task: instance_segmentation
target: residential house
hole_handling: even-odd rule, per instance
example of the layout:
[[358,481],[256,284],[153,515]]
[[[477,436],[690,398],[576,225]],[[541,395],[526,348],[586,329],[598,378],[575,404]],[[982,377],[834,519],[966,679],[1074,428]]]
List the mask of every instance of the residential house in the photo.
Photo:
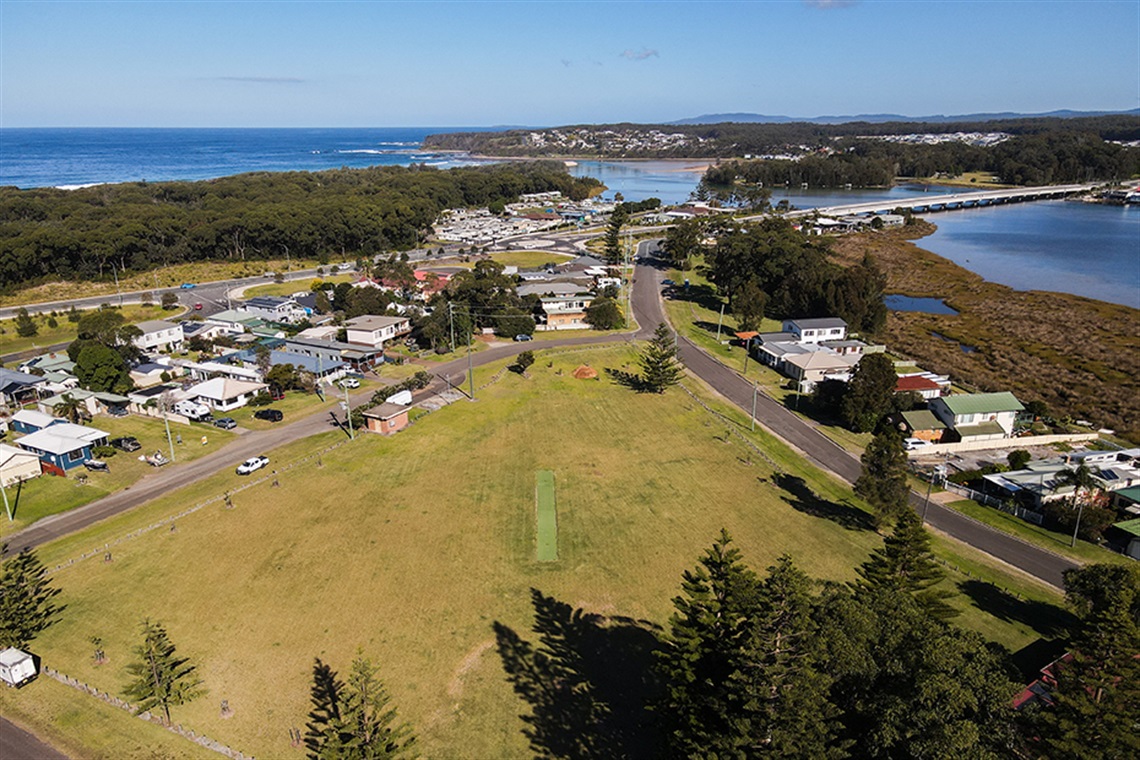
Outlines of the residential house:
[[70,373],[74,371],[75,364],[65,352],[58,353],[50,352],[26,360],[17,367],[18,371],[33,374],[37,374],[59,371]]
[[809,392],[820,382],[831,379],[847,382],[853,369],[859,360],[860,356],[846,356],[835,353],[818,346],[821,350],[807,351],[799,353],[792,353],[784,357],[781,370],[796,382],[800,392]]
[[172,368],[168,365],[151,362],[144,362],[132,368],[129,373],[131,379],[137,387],[148,387],[163,382],[162,374],[166,373],[168,378],[181,373],[177,371],[172,371]]
[[204,324],[220,327],[226,333],[232,335],[240,335],[246,332],[250,323],[260,321],[257,316],[246,311],[232,310],[223,311],[208,317],[204,320]]
[[411,332],[410,318],[401,317],[363,315],[347,320],[345,324],[347,342],[351,344],[358,344],[377,349],[382,349],[386,341],[392,340]]
[[22,481],[37,477],[42,473],[40,460],[36,453],[11,446],[0,442],[0,486],[10,487]]
[[946,424],[927,409],[902,412],[899,416],[898,425],[907,436],[935,443],[940,442],[943,434],[947,428]]
[[15,441],[18,446],[37,455],[40,460],[43,471],[54,475],[65,475],[67,471],[82,465],[84,461],[93,458],[93,449],[107,444],[109,434],[100,430],[70,423],[61,422],[25,436]]
[[269,296],[259,296],[247,300],[242,308],[250,315],[269,322],[290,324],[304,321],[307,317],[304,308],[299,305],[295,299]]
[[182,325],[163,320],[152,320],[138,323],[137,326],[143,334],[133,339],[134,345],[144,351],[158,351],[169,352],[181,349],[185,340]]
[[1011,392],[964,394],[934,398],[928,408],[946,424],[954,439],[975,441],[994,440],[1012,437],[1017,414],[1025,408]]
[[126,409],[129,404],[129,400],[126,396],[105,392],[98,392],[77,388],[39,400],[37,404],[38,409],[45,414],[54,414],[55,408],[66,401],[65,396],[81,402],[89,417],[102,413],[126,413]]
[[928,401],[938,397],[942,395],[944,387],[929,377],[919,374],[898,376],[894,393],[915,393]]
[[409,407],[387,402],[363,413],[366,429],[372,432],[388,435],[398,432],[409,425]]
[[7,369],[0,366],[0,403],[17,406],[36,399],[39,395],[38,387],[45,383],[44,378],[23,372]]
[[1133,559],[1140,560],[1140,518],[1134,518],[1129,520],[1117,523],[1112,527],[1127,540],[1122,542],[1125,555]]
[[305,339],[295,337],[284,339],[280,347],[281,351],[313,358],[330,367],[338,362],[348,365],[355,371],[362,372],[367,371],[384,361],[383,349],[337,341]]
[[[308,355],[287,350],[271,349],[268,357],[270,367],[281,365],[291,365],[296,369],[310,373],[317,379],[333,379],[343,376],[349,367],[344,361],[326,354]],[[257,350],[248,348],[228,355],[224,359],[242,362],[241,368],[232,365],[227,365],[251,374],[258,380],[264,379],[258,367]]]
[[[1071,497],[1077,489],[1061,477],[1061,473],[1076,466],[1077,462],[1073,457],[1061,457],[1031,462],[1025,469],[983,476],[984,491],[1000,499],[1016,499],[1038,507],[1045,503]],[[1108,494],[1114,502],[1116,494],[1140,486],[1140,462],[1134,459],[1089,465],[1090,474],[1096,487]]]
[[41,411],[29,409],[21,409],[12,416],[9,423],[11,429],[20,434],[30,434],[54,425],[63,423],[63,420]]
[[192,398],[218,412],[226,412],[243,407],[260,392],[265,390],[269,387],[263,382],[252,382],[223,377],[217,377],[190,387],[187,391],[187,397]]
[[570,296],[568,297],[543,297],[540,301],[545,317],[544,323],[537,326],[538,330],[588,329],[589,325],[586,321],[586,310],[593,297]]
[[794,335],[796,340],[802,343],[817,343],[825,341],[841,341],[847,338],[847,324],[843,319],[836,317],[828,317],[824,318],[788,319],[783,321],[782,332]]

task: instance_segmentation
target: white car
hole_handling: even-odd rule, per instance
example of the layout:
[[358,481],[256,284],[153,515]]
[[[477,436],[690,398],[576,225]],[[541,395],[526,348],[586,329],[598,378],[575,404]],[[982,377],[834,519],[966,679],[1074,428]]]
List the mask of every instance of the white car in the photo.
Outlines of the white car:
[[360,388],[360,380],[354,377],[346,377],[339,381],[339,385],[344,388],[355,389]]
[[265,456],[259,456],[248,459],[236,468],[236,474],[241,475],[248,475],[268,465],[269,463],[269,458]]
[[914,451],[931,445],[930,442],[922,439],[910,437],[904,439],[904,449],[907,451]]

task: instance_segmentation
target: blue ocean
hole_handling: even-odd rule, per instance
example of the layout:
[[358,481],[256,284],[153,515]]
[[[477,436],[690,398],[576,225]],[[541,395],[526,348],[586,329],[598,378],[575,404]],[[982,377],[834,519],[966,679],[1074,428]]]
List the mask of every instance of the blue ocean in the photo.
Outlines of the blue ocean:
[[412,128],[343,128],[247,128],[144,129],[122,128],[0,128],[0,185],[21,187],[72,187],[92,184],[137,181],[200,180],[254,171],[318,171],[328,169],[423,163],[444,168],[477,162],[464,157],[421,150],[422,141],[429,133],[467,131],[460,128]]

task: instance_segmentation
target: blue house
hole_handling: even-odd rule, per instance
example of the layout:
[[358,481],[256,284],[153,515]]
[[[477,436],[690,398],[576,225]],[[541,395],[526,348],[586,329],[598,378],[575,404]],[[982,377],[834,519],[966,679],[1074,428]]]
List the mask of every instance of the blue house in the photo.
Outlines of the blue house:
[[13,430],[22,434],[31,434],[51,426],[64,423],[65,420],[31,409],[23,409],[15,413],[11,419],[10,425]]
[[93,449],[107,444],[109,434],[100,430],[64,422],[38,430],[15,441],[20,448],[33,453],[40,459],[43,471],[55,475],[65,475],[67,471],[80,466],[86,461],[93,458]]

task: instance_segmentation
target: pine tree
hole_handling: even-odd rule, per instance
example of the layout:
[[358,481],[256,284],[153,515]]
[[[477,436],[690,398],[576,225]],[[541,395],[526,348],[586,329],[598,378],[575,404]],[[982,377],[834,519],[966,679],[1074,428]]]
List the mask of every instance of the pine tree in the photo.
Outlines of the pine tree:
[[758,609],[749,625],[749,639],[743,654],[742,671],[734,675],[746,695],[742,716],[748,723],[748,754],[795,758],[829,758],[844,756],[844,748],[836,740],[838,710],[830,700],[828,692],[832,679],[823,669],[819,660],[820,648],[812,615],[814,600],[811,590],[812,581],[785,556],[781,556],[760,585]]
[[189,665],[189,659],[176,657],[176,647],[170,642],[166,629],[159,623],[146,620],[142,623],[143,643],[133,649],[138,659],[125,669],[134,678],[124,691],[124,696],[136,704],[136,713],[161,708],[167,725],[171,722],[170,707],[182,705],[201,695],[201,680],[195,674],[196,666]]
[[[41,632],[56,622],[64,607],[58,607],[52,600],[60,593],[59,589],[52,588],[44,567],[32,549],[25,549],[17,555],[4,560],[0,581],[0,648],[12,647],[23,649]],[[6,546],[0,546],[0,555],[6,551]]]
[[665,684],[665,695],[659,707],[668,730],[666,739],[673,757],[736,755],[748,742],[747,725],[740,722],[745,696],[740,679],[734,677],[743,664],[742,655],[748,644],[748,622],[756,610],[758,580],[744,564],[728,533],[722,529],[720,537],[701,559],[698,567],[683,574],[683,594],[674,599],[675,611],[659,657],[658,670]]
[[844,422],[854,432],[866,432],[874,430],[880,419],[891,410],[894,392],[898,380],[893,363],[886,355],[881,353],[865,355],[856,366],[840,404],[841,415]]
[[1053,703],[1040,711],[1033,728],[1049,756],[1072,758],[1134,758],[1140,756],[1140,652],[1140,569],[1128,566],[1092,565],[1065,572],[1066,597],[1077,613],[1079,624],[1072,641],[1071,658],[1056,663],[1057,686],[1051,698]]
[[397,710],[390,705],[390,698],[377,676],[378,668],[361,655],[353,660],[347,683],[340,681],[336,672],[318,658],[314,663],[310,710],[304,742],[311,760],[380,760],[414,756],[415,738],[408,724],[396,724]]
[[925,610],[939,619],[946,620],[957,615],[957,611],[945,603],[945,599],[953,595],[948,591],[931,588],[944,580],[945,574],[938,564],[930,548],[930,537],[917,514],[913,510],[905,509],[898,518],[891,535],[886,538],[882,548],[874,550],[870,559],[857,570],[864,586],[902,591],[913,596]]
[[861,456],[862,473],[854,485],[855,493],[867,501],[874,508],[876,525],[880,525],[885,518],[896,517],[908,509],[909,487],[907,483],[907,461],[900,437],[893,430],[887,429],[876,435]]
[[17,312],[15,323],[17,335],[21,337],[33,337],[38,334],[38,328],[26,308],[20,307]]
[[677,358],[673,338],[668,327],[664,322],[656,328],[654,336],[646,347],[640,358],[642,387],[648,392],[662,393],[669,387],[678,383],[683,372]]
[[604,239],[604,250],[607,261],[611,264],[619,264],[624,259],[620,239],[621,228],[626,222],[629,214],[619,205],[611,215]]

